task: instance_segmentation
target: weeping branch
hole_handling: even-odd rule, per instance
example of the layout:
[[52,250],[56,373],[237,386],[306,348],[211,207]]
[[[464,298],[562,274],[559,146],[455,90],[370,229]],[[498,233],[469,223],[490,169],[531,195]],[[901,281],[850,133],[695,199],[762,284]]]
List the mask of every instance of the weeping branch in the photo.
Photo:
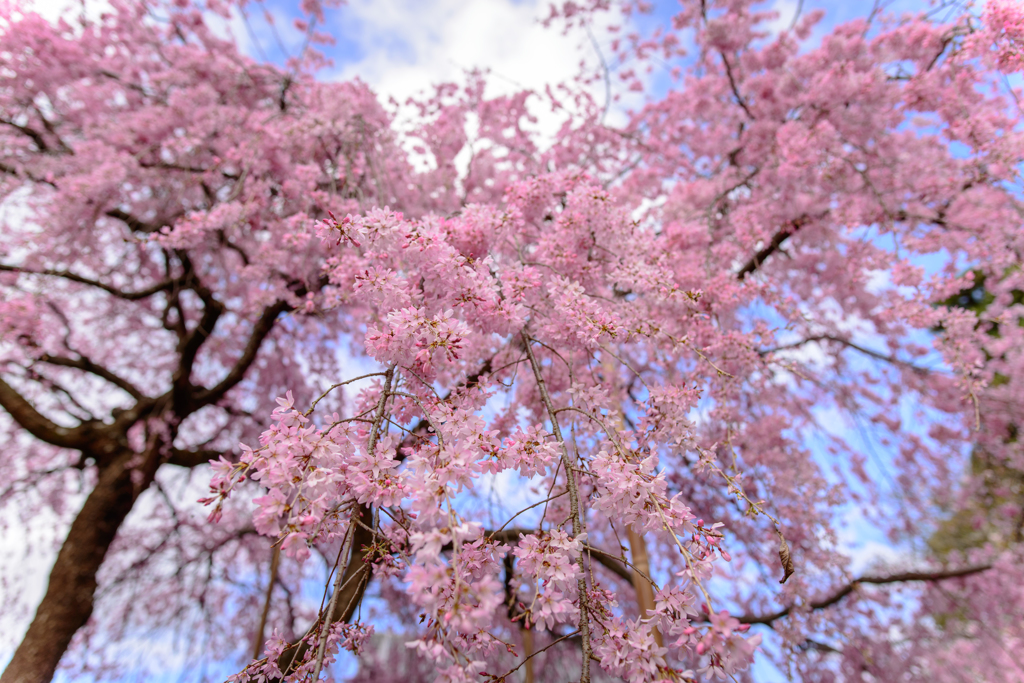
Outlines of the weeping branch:
[[[573,461],[563,438],[554,407],[549,394],[541,369],[532,348],[532,340],[524,330],[521,334],[524,345],[540,395],[552,425],[552,432],[561,447],[563,463],[566,471],[566,477],[570,503],[570,514],[574,537],[579,538],[585,531],[581,520],[580,497],[574,472]],[[578,561],[580,576],[577,582],[580,615],[579,628],[582,644],[582,661],[580,683],[590,683],[590,661],[592,653],[589,624],[589,604],[586,581],[586,570],[581,552]]]

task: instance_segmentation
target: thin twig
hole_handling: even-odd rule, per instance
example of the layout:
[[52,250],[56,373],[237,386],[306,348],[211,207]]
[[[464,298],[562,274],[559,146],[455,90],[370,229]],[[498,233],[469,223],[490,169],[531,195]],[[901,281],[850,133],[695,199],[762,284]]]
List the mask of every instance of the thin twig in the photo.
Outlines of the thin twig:
[[502,531],[517,517],[527,511],[540,505],[545,504],[566,494],[569,491],[565,491],[540,501],[520,510],[511,517],[498,529],[487,535],[489,539]]
[[[553,641],[543,648],[526,657],[523,662],[502,676],[498,677],[492,677],[492,680],[503,681],[505,680],[534,657],[542,653],[560,642],[573,637],[581,633],[580,631],[574,631],[559,638]],[[585,661],[589,661],[587,658]]]

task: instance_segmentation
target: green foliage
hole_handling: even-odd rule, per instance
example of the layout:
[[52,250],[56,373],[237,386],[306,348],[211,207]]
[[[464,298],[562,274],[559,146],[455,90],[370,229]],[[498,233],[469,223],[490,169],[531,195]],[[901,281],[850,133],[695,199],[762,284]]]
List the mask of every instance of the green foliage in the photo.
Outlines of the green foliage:
[[[943,520],[928,541],[929,548],[942,558],[955,551],[965,551],[991,543],[1002,548],[1021,541],[1024,533],[1024,519],[1016,521],[1014,533],[1007,534],[1005,522],[997,523],[1001,511],[1009,506],[1024,507],[1024,472],[1000,462],[982,449],[974,448],[969,464],[969,474],[974,488],[967,502]],[[978,326],[987,325],[987,334],[997,338],[1001,336],[999,322],[984,319],[985,313],[996,298],[986,287],[986,276],[981,270],[974,270],[973,285],[942,301],[937,305],[970,311],[979,317]],[[1018,425],[1010,424],[1004,439],[1004,443],[1016,443],[1018,439]],[[1010,378],[997,372],[989,386],[996,387],[1006,384]],[[1013,305],[1024,303],[1024,291],[1013,289],[1011,293]],[[1017,325],[1024,328],[1024,317],[1017,317]],[[1009,270],[1006,274],[1019,270],[1019,266]],[[986,358],[991,361],[992,357],[986,350]]]

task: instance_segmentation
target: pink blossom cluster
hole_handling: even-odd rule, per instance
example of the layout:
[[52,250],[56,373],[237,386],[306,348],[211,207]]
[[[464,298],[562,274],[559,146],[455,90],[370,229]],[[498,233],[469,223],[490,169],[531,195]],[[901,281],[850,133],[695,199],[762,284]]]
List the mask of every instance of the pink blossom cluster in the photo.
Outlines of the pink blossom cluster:
[[1008,0],[992,0],[984,5],[984,18],[988,36],[995,45],[997,66],[1000,70],[1008,74],[1024,72],[1024,10],[1019,3]]
[[335,416],[335,422],[324,430],[312,426],[308,417],[294,409],[290,392],[287,397],[278,399],[278,407],[272,414],[275,423],[260,436],[260,448],[256,451],[243,445],[243,453],[237,465],[222,459],[214,465],[214,475],[209,488],[217,494],[200,502],[217,504],[211,517],[215,519],[221,506],[235,484],[240,483],[248,477],[261,483],[267,490],[266,495],[254,499],[256,529],[263,534],[281,537],[284,551],[300,560],[309,556],[307,545],[316,538],[331,538],[338,534],[342,507],[354,503],[379,507],[393,505],[404,497],[403,473],[399,473],[391,436],[376,440],[372,454],[368,452],[366,430],[355,429]]
[[[582,551],[582,539],[572,539],[564,530],[555,530],[549,534],[524,536],[512,553],[519,558],[519,571],[522,577],[537,589],[534,595],[526,598],[529,602],[528,614],[530,621],[541,624],[550,631],[556,624],[572,623],[578,613],[578,597],[575,593],[579,570],[577,561]],[[576,601],[577,607],[571,606]]]
[[[269,493],[255,500],[258,529],[284,539],[284,550],[345,535],[345,517],[361,504],[385,509],[409,534],[394,536],[381,515],[381,532],[396,559],[388,573],[402,579],[405,592],[422,613],[426,632],[413,643],[418,652],[435,660],[448,680],[470,680],[497,643],[490,628],[494,612],[506,601],[498,571],[507,553],[516,558],[514,576],[507,576],[523,625],[553,631],[591,617],[580,601],[585,533],[572,535],[565,528],[604,519],[672,540],[691,590],[706,579],[720,535],[695,527],[693,514],[678,493],[671,495],[659,459],[661,439],[677,442],[690,439],[692,396],[659,383],[651,389],[651,405],[642,422],[644,434],[608,429],[611,396],[606,384],[576,379],[570,388],[551,347],[587,359],[611,342],[619,348],[654,349],[674,332],[642,325],[654,306],[677,309],[679,326],[696,314],[692,297],[665,296],[665,282],[674,278],[664,265],[645,269],[628,268],[625,263],[660,261],[623,212],[585,176],[553,174],[510,186],[502,211],[468,211],[458,218],[410,220],[384,210],[327,222],[319,227],[321,239],[333,250],[327,271],[340,299],[364,307],[370,320],[365,338],[366,353],[391,370],[359,399],[357,422],[330,417],[317,429],[284,398],[256,451],[246,449],[240,466],[225,466],[213,489],[225,496],[228,478],[247,468]],[[512,546],[488,538],[469,505],[485,477],[510,470],[551,492],[542,528],[526,533]],[[562,419],[539,405],[522,404],[488,422],[479,413],[500,389],[500,377],[532,376],[524,391],[555,391],[576,436],[572,484],[567,479],[568,448],[549,424]],[[597,244],[618,257],[591,263],[565,246]],[[616,304],[587,292],[628,286],[635,295]],[[474,234],[473,249],[486,253],[486,258],[471,257],[453,243],[453,235]],[[523,349],[544,339],[536,352],[550,359],[550,365],[528,366]],[[648,642],[651,627],[634,624],[629,642]],[[683,613],[663,611],[657,617],[669,631]],[[533,426],[523,425],[516,412],[525,409],[535,414]],[[419,431],[393,432],[390,425],[416,425]],[[453,392],[444,398],[434,387],[455,384]],[[482,365],[487,368],[470,382],[466,375]],[[618,642],[618,636],[606,634],[604,643]],[[373,457],[364,451],[372,440]],[[562,208],[550,200],[562,196]]]

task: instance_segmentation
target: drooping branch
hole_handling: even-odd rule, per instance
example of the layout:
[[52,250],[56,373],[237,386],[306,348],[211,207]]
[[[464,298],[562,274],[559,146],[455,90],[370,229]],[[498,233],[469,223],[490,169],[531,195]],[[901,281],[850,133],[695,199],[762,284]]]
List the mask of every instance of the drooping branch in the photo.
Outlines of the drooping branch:
[[[339,572],[326,617],[318,639],[318,651],[312,680],[317,682],[323,664],[330,627],[340,606],[343,614],[345,609],[339,604],[344,585],[344,578],[348,568],[347,562],[350,558],[346,557],[345,572]],[[391,396],[393,383],[395,378],[395,367],[392,363],[386,372],[382,389],[377,405],[373,422],[368,437],[366,448],[366,453],[373,453],[382,430],[386,430],[385,421],[387,414],[387,404]],[[350,533],[346,535],[342,555],[347,555],[349,551],[361,518],[369,516],[369,524],[362,523],[371,533],[373,529],[374,517],[372,508],[365,508],[351,512]],[[359,583],[363,582],[361,577]]]
[[[655,611],[654,587],[649,578],[650,573],[650,561],[646,541],[643,534],[638,532],[632,525],[627,525],[627,531],[630,555],[635,570],[630,576],[636,596],[639,615],[644,618]],[[603,360],[603,369],[606,382],[611,382],[613,391],[617,390],[617,378],[616,356],[609,352]],[[609,415],[617,431],[621,433],[625,430],[624,414],[620,408]],[[652,634],[658,647],[663,647],[663,639],[659,629],[653,627]]]
[[[542,402],[550,419],[552,432],[561,448],[570,502],[570,512],[573,534],[577,539],[584,531],[580,513],[580,497],[574,472],[574,462],[564,441],[558,421],[558,417],[548,392],[541,368],[532,349],[532,340],[523,329],[521,334],[525,350],[528,357]],[[581,637],[583,650],[580,683],[590,683],[590,660],[592,653],[590,640],[589,605],[583,558],[581,554],[578,560],[580,575],[577,581],[579,605],[579,630]]]
[[[374,515],[372,506],[360,506],[352,515],[351,538],[345,541],[350,552],[345,559],[344,569],[339,572],[329,606],[319,623],[323,627],[319,637],[319,650],[316,663],[316,674],[318,674],[324,658],[326,638],[331,625],[337,622],[347,622],[360,603],[370,577],[371,567],[366,558],[374,542]],[[387,415],[387,402],[391,398],[395,369],[393,364],[387,370],[366,445],[366,451],[372,453],[384,427]],[[306,637],[285,650],[278,662],[279,670],[286,676],[303,662],[307,653],[314,643]]]
[[[425,418],[421,418],[410,428],[396,450],[396,458],[400,461],[405,460],[404,450],[413,447],[426,431],[429,426],[428,422]],[[469,375],[454,389],[443,396],[441,400],[446,401],[454,391],[471,389],[476,386],[484,376],[492,372],[494,356],[486,359],[476,371]]]
[[[329,624],[349,622],[359,606],[371,577],[372,567],[367,560],[373,544],[373,533],[372,529],[373,517],[371,508],[363,507],[359,517],[361,522],[355,526],[351,546],[351,553],[341,579],[337,598],[334,602],[334,610],[324,615]],[[279,669],[286,675],[294,671],[304,660],[311,646],[309,639],[303,639],[286,648],[277,661]]]

